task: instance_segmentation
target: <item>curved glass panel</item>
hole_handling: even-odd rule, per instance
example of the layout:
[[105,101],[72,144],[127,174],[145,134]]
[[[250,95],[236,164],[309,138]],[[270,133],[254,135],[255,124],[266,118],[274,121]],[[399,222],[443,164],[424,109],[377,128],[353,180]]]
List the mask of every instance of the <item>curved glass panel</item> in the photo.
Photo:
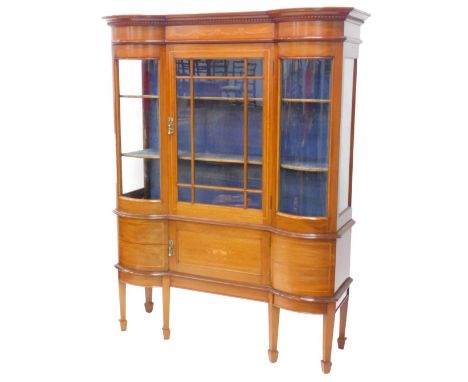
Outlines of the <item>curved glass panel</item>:
[[338,204],[337,213],[339,214],[347,208],[350,204],[350,171],[351,149],[352,121],[353,97],[354,71],[355,59],[345,58],[343,62],[342,97],[341,102],[340,144],[339,165],[338,199]]
[[159,93],[158,60],[119,60],[119,70],[120,128],[122,176],[121,192],[123,196],[134,198],[155,200],[160,199],[160,139],[159,116]]
[[279,211],[290,214],[304,216],[327,216],[329,129],[331,64],[331,59],[286,59],[281,61],[281,103],[280,166]]

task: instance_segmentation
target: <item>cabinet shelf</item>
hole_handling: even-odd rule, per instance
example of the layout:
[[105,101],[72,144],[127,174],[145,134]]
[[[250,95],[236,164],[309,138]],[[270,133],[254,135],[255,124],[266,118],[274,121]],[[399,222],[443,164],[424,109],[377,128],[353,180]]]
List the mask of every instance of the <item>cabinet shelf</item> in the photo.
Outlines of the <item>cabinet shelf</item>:
[[297,103],[330,103],[330,100],[328,99],[310,99],[292,98],[282,98],[282,102]]
[[144,149],[130,152],[122,153],[122,156],[129,157],[137,158],[152,159],[158,159],[160,158],[160,154],[154,149],[148,148],[149,149]]
[[[244,101],[244,97],[219,97],[201,96],[200,96],[193,97],[194,100],[211,101]],[[177,96],[177,99],[186,100],[190,100],[191,98],[190,96]],[[248,101],[262,101],[263,99],[264,98],[260,98],[256,97],[257,98],[248,98]]]
[[[244,159],[242,155],[237,155],[215,154],[203,154],[199,153],[194,157],[195,161],[214,162],[223,163],[244,164]],[[258,156],[251,156],[247,163],[253,165],[262,165],[262,158]],[[191,160],[191,157],[189,153],[182,153],[178,155],[178,159],[185,160]]]
[[121,94],[120,97],[123,98],[132,98],[149,99],[159,99],[159,96],[157,95],[125,95]]
[[192,187],[192,186],[197,189],[219,190],[230,191],[244,192],[245,191],[249,193],[251,193],[262,194],[262,190],[256,189],[252,189],[246,188],[246,189],[239,187],[214,186],[209,185],[197,184],[182,183],[178,183],[177,186],[180,187]]
[[296,162],[294,163],[284,163],[279,166],[283,169],[297,171],[312,172],[328,172],[328,167],[324,167],[324,165],[314,164]]
[[201,76],[193,75],[195,76],[185,75],[178,75],[177,74],[176,79],[184,79],[205,80],[242,80],[246,79],[251,80],[261,80],[265,77],[261,76]]

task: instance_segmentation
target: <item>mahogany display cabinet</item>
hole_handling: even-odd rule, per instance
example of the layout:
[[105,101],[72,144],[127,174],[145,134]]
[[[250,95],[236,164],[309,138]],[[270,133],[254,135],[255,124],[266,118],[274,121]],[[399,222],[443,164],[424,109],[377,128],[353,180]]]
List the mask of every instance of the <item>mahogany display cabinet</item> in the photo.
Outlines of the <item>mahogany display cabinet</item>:
[[154,287],[162,287],[163,336],[168,340],[170,287],[174,287],[257,300],[269,304],[269,360],[275,363],[278,357],[277,344],[280,309],[323,315],[323,373],[330,372],[335,313],[340,315],[338,347],[343,349],[350,285],[350,246],[352,221],[351,192],[356,74],[361,25],[369,15],[352,8],[307,8],[259,12],[153,16],[145,15],[110,16],[105,18],[112,29],[112,44],[117,177],[118,265],[121,329],[126,330],[126,284],[145,287],[145,311],[153,310],[152,293]]

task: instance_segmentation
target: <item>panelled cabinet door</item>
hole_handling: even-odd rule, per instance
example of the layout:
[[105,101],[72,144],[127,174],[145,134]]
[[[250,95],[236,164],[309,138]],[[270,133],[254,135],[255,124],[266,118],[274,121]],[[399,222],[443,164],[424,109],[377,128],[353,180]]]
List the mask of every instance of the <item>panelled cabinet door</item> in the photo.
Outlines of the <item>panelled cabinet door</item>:
[[118,84],[120,119],[120,152],[121,174],[120,195],[128,198],[154,200],[160,200],[160,131],[159,74],[159,61],[155,59],[119,59],[118,64]]
[[242,214],[242,211],[257,210],[259,214],[264,207],[264,165],[263,161],[264,153],[263,143],[264,137],[265,100],[264,79],[264,57],[251,57],[248,53],[237,57],[219,55],[215,58],[205,57],[201,54],[178,52],[172,59],[172,75],[175,79],[174,90],[175,143],[176,151],[175,180],[176,178],[175,202],[177,206],[188,206],[221,212],[220,207],[234,207],[233,214]]

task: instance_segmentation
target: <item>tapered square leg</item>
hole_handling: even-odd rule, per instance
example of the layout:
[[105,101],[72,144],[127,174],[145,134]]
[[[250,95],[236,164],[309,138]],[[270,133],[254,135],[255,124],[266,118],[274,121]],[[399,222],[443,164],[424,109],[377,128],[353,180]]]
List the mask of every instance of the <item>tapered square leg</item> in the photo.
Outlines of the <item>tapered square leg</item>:
[[326,307],[326,311],[323,317],[323,358],[321,362],[322,368],[323,373],[327,374],[330,372],[332,364],[331,359],[331,355],[333,335],[335,317],[335,313],[336,303],[328,303]]
[[339,349],[344,349],[345,343],[347,338],[345,337],[346,327],[347,315],[349,298],[349,294],[348,292],[348,296],[346,299],[342,304],[340,308],[340,319],[339,336],[337,340]]
[[170,337],[169,319],[170,305],[170,279],[168,276],[164,276],[162,280],[162,286],[163,308],[163,336],[165,340],[169,339]]
[[119,280],[119,292],[120,312],[120,323],[121,331],[126,331],[127,327],[126,312],[126,284],[123,282]]
[[269,321],[269,347],[268,354],[270,362],[275,363],[278,357],[277,344],[278,339],[279,319],[280,309],[273,304],[273,294],[270,294],[269,299],[268,305]]
[[147,313],[151,313],[153,309],[152,293],[152,288],[150,287],[145,287],[145,302],[144,306]]

